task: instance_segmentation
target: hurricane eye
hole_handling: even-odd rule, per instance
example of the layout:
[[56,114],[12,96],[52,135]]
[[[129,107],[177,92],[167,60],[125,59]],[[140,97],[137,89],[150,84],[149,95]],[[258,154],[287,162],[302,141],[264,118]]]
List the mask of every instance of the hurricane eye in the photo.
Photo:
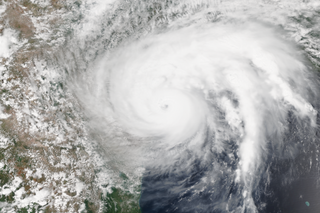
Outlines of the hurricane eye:
[[161,107],[163,110],[167,110],[169,107],[170,106],[166,104],[162,104],[164,105],[161,105]]
[[[319,141],[316,136],[320,126],[318,117],[320,93],[314,61],[319,60],[319,39],[310,40],[319,30],[319,20],[308,21],[313,15],[302,11],[313,10],[315,18],[320,12],[310,8],[320,6],[315,0],[302,1],[298,0],[286,1],[272,0],[260,1],[236,0],[222,1],[192,0],[182,1],[144,0],[128,1],[120,0],[118,11],[116,4],[103,18],[103,35],[94,35],[92,48],[105,48],[99,52],[89,48],[88,54],[101,53],[93,63],[78,63],[80,68],[88,66],[90,84],[88,95],[82,101],[92,116],[93,129],[104,133],[101,145],[107,152],[106,159],[114,159],[115,170],[134,171],[138,168],[145,169],[145,173],[134,177],[142,181],[140,205],[143,212],[161,213],[226,212],[295,212],[295,210],[279,209],[281,205],[272,196],[277,193],[282,200],[290,193],[289,187],[281,193],[276,187],[291,181],[291,177],[284,180],[287,174],[303,174],[302,170],[314,169],[319,158],[306,156]],[[310,200],[302,203],[310,209],[315,205]],[[278,209],[269,208],[264,203],[273,203]],[[309,25],[303,30],[297,29],[304,24]],[[95,43],[100,37],[105,39]],[[308,57],[303,56],[305,50]],[[110,14],[110,20],[105,21]]]

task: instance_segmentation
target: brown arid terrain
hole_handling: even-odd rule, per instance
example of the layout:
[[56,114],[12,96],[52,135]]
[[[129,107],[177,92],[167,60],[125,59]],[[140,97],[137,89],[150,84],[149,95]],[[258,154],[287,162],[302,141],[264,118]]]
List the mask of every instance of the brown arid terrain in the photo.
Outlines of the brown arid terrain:
[[9,42],[9,51],[1,58],[0,85],[0,117],[1,121],[0,138],[0,212],[37,212],[41,211],[48,212],[78,212],[86,209],[94,213],[99,209],[100,195],[99,189],[95,187],[94,180],[95,173],[93,164],[83,146],[82,141],[86,140],[86,134],[79,113],[79,107],[73,97],[64,91],[63,85],[55,71],[50,70],[50,64],[46,64],[46,58],[50,58],[55,51],[63,44],[65,32],[61,27],[66,20],[64,19],[73,9],[67,1],[61,0],[53,0],[41,3],[33,3],[29,0],[1,0],[0,4],[3,11],[0,20],[0,31],[1,35],[9,34],[7,40],[15,38]]

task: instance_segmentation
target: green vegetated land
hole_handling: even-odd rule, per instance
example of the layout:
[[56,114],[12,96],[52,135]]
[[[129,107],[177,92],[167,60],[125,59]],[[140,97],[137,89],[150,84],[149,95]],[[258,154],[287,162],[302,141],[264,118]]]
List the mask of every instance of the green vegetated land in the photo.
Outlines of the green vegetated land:
[[[112,192],[105,194],[101,193],[101,204],[100,208],[102,208],[102,213],[141,213],[139,204],[140,194],[140,186],[135,186],[133,192],[127,189],[132,186],[132,182],[128,176],[124,173],[120,172],[119,176],[123,182],[121,183],[122,187],[112,187]],[[85,213],[95,213],[99,211],[96,205],[92,202],[87,199],[84,201],[85,207]],[[102,186],[107,188],[107,185]]]
[[137,195],[131,194],[131,193],[118,188],[114,188],[112,189],[112,193],[108,193],[106,197],[102,198],[104,203],[104,213],[141,213],[141,211],[139,205],[139,198]]
[[125,190],[132,184],[130,181],[128,177],[125,173],[120,172],[119,176],[123,181],[123,187],[125,188],[114,187],[112,188],[112,192],[110,193],[105,194],[107,195],[101,197],[103,205],[103,212],[106,213],[141,213],[140,206],[139,207],[140,191],[140,186],[136,187],[133,193],[128,190]]

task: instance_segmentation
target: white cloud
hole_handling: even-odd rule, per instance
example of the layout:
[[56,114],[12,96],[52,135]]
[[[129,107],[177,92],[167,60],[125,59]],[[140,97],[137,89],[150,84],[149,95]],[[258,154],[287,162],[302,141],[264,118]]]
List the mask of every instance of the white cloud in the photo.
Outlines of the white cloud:
[[0,57],[9,57],[11,52],[11,45],[17,42],[16,36],[14,31],[9,29],[5,29],[2,36],[0,36]]

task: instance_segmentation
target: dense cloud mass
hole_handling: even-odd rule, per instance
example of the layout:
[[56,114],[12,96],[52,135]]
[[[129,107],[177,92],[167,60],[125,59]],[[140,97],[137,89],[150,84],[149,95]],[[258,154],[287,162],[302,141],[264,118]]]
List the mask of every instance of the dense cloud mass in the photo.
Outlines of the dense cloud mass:
[[[102,135],[100,143],[115,170],[131,173],[138,168],[145,168],[142,184],[142,196],[140,202],[143,212],[252,212],[270,210],[270,193],[274,198],[273,181],[291,182],[300,175],[294,175],[301,167],[294,167],[295,161],[301,155],[302,147],[311,147],[319,142],[316,138],[318,109],[317,102],[319,87],[314,65],[308,60],[296,43],[287,39],[287,32],[279,26],[273,25],[263,20],[256,20],[246,17],[233,18],[232,16],[211,21],[206,18],[207,11],[196,13],[195,18],[191,15],[134,39],[127,38],[111,50],[99,55],[90,69],[90,80],[76,83],[75,90],[87,111],[92,129]],[[283,162],[289,162],[285,167]]]

